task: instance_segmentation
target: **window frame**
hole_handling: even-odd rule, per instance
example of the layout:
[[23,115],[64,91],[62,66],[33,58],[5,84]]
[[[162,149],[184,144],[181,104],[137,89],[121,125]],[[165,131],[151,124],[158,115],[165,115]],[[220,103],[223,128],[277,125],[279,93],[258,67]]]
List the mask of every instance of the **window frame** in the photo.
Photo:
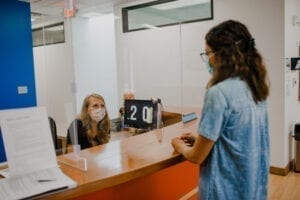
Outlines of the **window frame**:
[[[123,33],[136,31],[145,30],[150,29],[148,28],[141,28],[133,29],[129,30],[128,16],[128,11],[138,9],[152,6],[162,4],[177,1],[179,0],[157,0],[155,1],[149,2],[132,6],[127,7],[123,7],[121,10],[122,14],[122,21],[123,29]],[[203,18],[199,19],[191,20],[181,22],[166,24],[156,26],[158,27],[162,27],[175,25],[184,24],[190,23],[203,21],[212,20],[214,19],[213,4],[213,0],[210,0],[211,4],[211,17]]]
[[[65,27],[64,22],[60,22],[52,24],[49,25],[36,28],[32,29],[32,38],[33,36],[33,32],[42,30],[43,33],[45,30],[45,29],[54,27],[59,26],[61,26],[62,24],[63,28],[63,33],[64,37],[63,41],[61,41],[50,43],[45,43],[38,45],[34,45],[34,42],[33,44],[32,43],[33,47],[37,47],[41,46],[50,45],[54,44],[65,43],[66,39],[65,38]],[[44,37],[43,40],[45,39]],[[33,40],[34,41],[34,37]]]

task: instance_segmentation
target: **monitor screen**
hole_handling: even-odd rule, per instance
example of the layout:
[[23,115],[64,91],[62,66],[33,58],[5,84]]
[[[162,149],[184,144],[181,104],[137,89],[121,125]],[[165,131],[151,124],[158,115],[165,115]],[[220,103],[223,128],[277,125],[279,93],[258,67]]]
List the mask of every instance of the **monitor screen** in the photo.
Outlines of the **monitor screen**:
[[125,127],[131,127],[145,129],[149,129],[156,128],[157,120],[158,102],[160,102],[161,101],[153,100],[134,100],[130,99],[132,100],[125,100],[125,108],[124,123]]

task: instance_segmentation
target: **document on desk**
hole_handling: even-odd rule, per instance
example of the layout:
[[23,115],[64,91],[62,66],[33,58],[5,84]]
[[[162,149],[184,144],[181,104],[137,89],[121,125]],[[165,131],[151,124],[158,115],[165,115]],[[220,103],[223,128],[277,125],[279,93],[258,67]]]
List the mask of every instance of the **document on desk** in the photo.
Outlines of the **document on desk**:
[[62,188],[75,187],[77,184],[60,170],[57,163],[56,156],[51,134],[47,113],[45,107],[35,107],[31,108],[28,108],[5,110],[0,111],[0,124],[6,153],[7,161],[9,168],[9,178],[3,179],[0,180],[0,199],[15,199],[26,198],[35,195]]
[[22,175],[8,178],[0,180],[0,199],[5,199],[10,200],[18,199],[29,198],[40,195],[44,195],[52,192],[69,188],[76,187],[76,183],[62,172],[57,166],[53,168],[47,169],[34,172],[27,174]]

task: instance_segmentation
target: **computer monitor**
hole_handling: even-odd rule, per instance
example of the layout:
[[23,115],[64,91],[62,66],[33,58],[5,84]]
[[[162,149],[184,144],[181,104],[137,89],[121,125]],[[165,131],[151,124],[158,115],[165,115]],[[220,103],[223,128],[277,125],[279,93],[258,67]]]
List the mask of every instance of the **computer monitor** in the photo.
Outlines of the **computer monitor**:
[[158,121],[160,121],[160,107],[159,107],[161,103],[160,99],[150,100],[139,100],[133,99],[135,100],[129,99],[131,100],[125,100],[125,104],[124,125],[126,127],[131,127],[143,129],[152,129],[157,128]]

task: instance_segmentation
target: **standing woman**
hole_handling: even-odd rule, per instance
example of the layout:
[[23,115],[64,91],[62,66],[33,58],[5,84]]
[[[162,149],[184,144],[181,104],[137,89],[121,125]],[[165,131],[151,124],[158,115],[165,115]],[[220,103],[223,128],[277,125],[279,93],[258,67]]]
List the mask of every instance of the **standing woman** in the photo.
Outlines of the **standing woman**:
[[208,70],[212,76],[208,84],[208,88],[205,97],[198,133],[185,133],[178,137],[172,140],[172,144],[176,151],[182,154],[187,160],[200,165],[199,197],[203,200],[207,200],[218,199],[218,200],[235,199],[240,200],[267,199],[267,191],[269,168],[269,130],[267,104],[266,100],[269,94],[269,89],[266,69],[261,56],[255,46],[254,39],[249,32],[246,26],[238,21],[228,20],[212,28],[206,35],[205,52],[201,54],[203,60],[206,62]]
[[[79,119],[75,119],[71,124],[68,130],[67,137],[67,145],[74,144],[81,144],[81,149],[85,149],[91,147],[106,143],[108,143],[110,138],[110,119],[107,112],[104,99],[101,95],[96,94],[92,94],[87,96],[84,100],[81,111]],[[77,130],[77,138],[76,135],[76,131],[73,130]]]

